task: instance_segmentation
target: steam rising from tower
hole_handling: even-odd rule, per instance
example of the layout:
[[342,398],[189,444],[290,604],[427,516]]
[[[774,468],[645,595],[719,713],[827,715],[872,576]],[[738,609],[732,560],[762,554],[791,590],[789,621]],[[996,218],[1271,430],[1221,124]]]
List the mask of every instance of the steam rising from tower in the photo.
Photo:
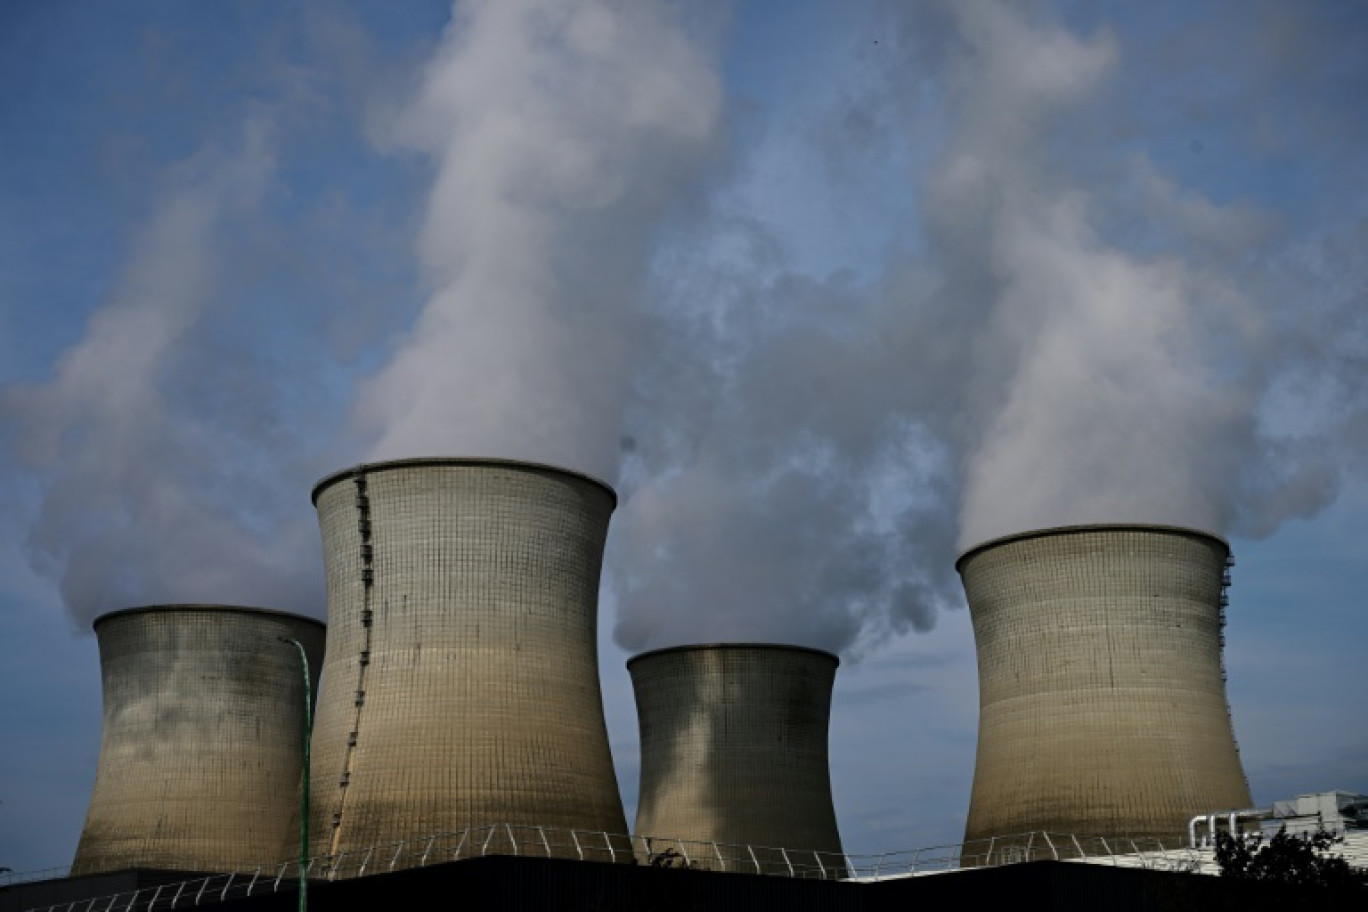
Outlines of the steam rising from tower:
[[980,710],[978,750],[966,841],[1042,830],[1081,835],[1180,838],[1193,815],[1214,809],[1246,808],[1251,800],[1235,744],[1222,669],[1223,624],[1229,550],[1225,542],[1206,533],[1169,527],[1112,525],[1051,529],[997,539],[970,550],[958,562],[973,620],[979,662]]
[[[711,156],[718,136],[722,96],[705,28],[691,29],[681,7],[661,0],[592,0],[567,5],[556,0],[499,0],[461,4],[439,49],[426,67],[420,93],[396,123],[396,139],[430,156],[437,171],[417,252],[433,292],[391,361],[363,385],[355,416],[373,439],[370,458],[385,459],[421,452],[479,452],[550,461],[612,480],[616,477],[623,416],[644,348],[646,285],[660,225]],[[478,388],[481,394],[452,396],[450,390]]]
[[553,467],[497,460],[423,459],[364,465],[324,478],[313,492],[322,532],[329,614],[327,661],[314,729],[312,833],[315,854],[335,854],[494,822],[624,833],[625,820],[610,755],[599,687],[596,645],[597,598],[603,547],[616,495],[600,481]]

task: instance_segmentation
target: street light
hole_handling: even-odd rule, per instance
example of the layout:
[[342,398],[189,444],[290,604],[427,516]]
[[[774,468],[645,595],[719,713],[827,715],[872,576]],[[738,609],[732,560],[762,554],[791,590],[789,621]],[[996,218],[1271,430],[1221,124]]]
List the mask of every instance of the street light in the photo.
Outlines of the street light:
[[311,686],[308,658],[304,647],[297,639],[281,636],[279,641],[294,645],[300,656],[304,685],[304,711],[301,822],[300,856],[298,864],[299,880],[299,912],[307,912],[307,881],[309,806],[310,758],[311,729],[312,725]]

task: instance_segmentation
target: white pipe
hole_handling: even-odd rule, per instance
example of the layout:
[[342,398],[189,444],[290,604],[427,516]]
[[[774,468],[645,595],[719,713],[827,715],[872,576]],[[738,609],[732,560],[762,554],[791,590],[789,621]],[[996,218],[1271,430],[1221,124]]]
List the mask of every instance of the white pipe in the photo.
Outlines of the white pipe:
[[1197,825],[1204,819],[1204,815],[1197,815],[1190,820],[1188,825],[1189,839],[1189,847],[1195,849],[1199,847],[1197,835]]
[[[1199,848],[1209,844],[1214,847],[1218,830],[1219,818],[1226,817],[1230,835],[1237,839],[1240,833],[1239,823],[1240,819],[1263,819],[1272,815],[1272,808],[1250,808],[1238,810],[1231,810],[1194,816],[1188,823],[1189,843],[1190,848]],[[1205,821],[1207,829],[1205,834],[1199,838],[1199,825]]]
[[1252,820],[1259,820],[1266,819],[1272,816],[1272,810],[1270,806],[1266,808],[1248,808],[1231,812],[1232,828],[1232,835],[1235,835],[1234,827],[1239,819]]

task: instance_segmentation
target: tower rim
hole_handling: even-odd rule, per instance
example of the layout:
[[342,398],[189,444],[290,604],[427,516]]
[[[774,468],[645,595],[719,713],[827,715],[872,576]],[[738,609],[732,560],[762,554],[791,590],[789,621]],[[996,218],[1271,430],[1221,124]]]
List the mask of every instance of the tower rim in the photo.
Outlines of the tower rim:
[[708,652],[728,650],[769,650],[815,654],[832,660],[838,668],[841,660],[838,655],[832,652],[814,647],[791,644],[760,642],[742,642],[730,641],[679,645],[654,649],[636,654],[627,660],[626,667],[630,670],[633,665],[639,661],[675,652]]
[[1231,552],[1229,541],[1219,534],[1199,528],[1168,524],[1133,522],[1118,522],[1114,523],[1083,523],[1044,527],[1012,533],[984,540],[963,550],[955,560],[955,570],[963,576],[963,566],[966,561],[980,553],[1004,545],[1031,539],[1094,532],[1145,532],[1206,539],[1217,543],[1223,547],[1228,556]]
[[140,614],[149,614],[176,611],[191,611],[235,613],[265,615],[289,620],[306,622],[326,629],[327,623],[309,615],[272,608],[214,603],[186,602],[188,603],[160,603],[129,607],[109,611],[96,616],[91,623],[91,629],[95,630],[100,625],[115,618]]
[[544,471],[572,477],[594,484],[607,493],[614,509],[618,503],[617,492],[607,482],[589,473],[548,463],[497,457],[457,456],[428,456],[403,458],[360,463],[327,474],[314,485],[311,492],[311,501],[315,506],[323,490],[341,481],[355,476],[397,469],[429,467],[498,467],[511,469]]

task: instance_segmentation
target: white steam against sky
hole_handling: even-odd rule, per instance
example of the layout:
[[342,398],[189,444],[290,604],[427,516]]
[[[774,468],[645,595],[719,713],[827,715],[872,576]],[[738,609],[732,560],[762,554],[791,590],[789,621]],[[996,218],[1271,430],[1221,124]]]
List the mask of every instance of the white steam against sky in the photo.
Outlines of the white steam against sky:
[[257,389],[238,363],[214,361],[215,342],[207,336],[210,310],[232,306],[220,296],[229,264],[221,254],[227,234],[252,222],[274,171],[271,116],[259,112],[247,118],[229,148],[208,147],[171,172],[115,288],[90,317],[82,339],[62,354],[48,383],[7,385],[0,398],[12,452],[40,484],[41,498],[28,540],[30,563],[58,581],[64,602],[84,622],[104,610],[133,605],[198,601],[314,607],[316,587],[299,570],[302,556],[311,556],[307,527],[277,522],[272,490],[252,473],[262,444],[276,437],[249,401]]
[[[1272,216],[1245,202],[1202,198],[1140,151],[1115,152],[1128,112],[1109,108],[1127,49],[1106,29],[1080,33],[1018,4],[979,0],[883,10],[880,53],[852,85],[815,100],[806,143],[827,198],[860,184],[859,162],[878,159],[881,197],[915,200],[916,219],[865,261],[815,275],[789,255],[794,226],[768,219],[750,197],[767,176],[732,131],[755,114],[727,94],[715,18],[667,2],[462,2],[407,97],[370,125],[391,159],[418,158],[432,169],[413,250],[421,304],[377,309],[387,346],[352,370],[351,411],[307,446],[224,392],[243,376],[207,359],[206,326],[233,310],[222,262],[226,235],[250,230],[273,170],[270,134],[249,120],[239,150],[196,157],[157,203],[124,277],[45,381],[9,385],[1,400],[10,443],[36,488],[30,552],[77,617],[154,601],[247,601],[316,611],[320,572],[306,522],[281,507],[305,465],[327,470],[366,460],[435,455],[497,456],[563,465],[613,481],[622,493],[607,570],[617,605],[617,641],[628,650],[707,640],[764,639],[859,652],[887,634],[926,629],[960,600],[952,565],[957,550],[1002,533],[1075,522],[1159,522],[1255,536],[1326,506],[1345,472],[1361,471],[1368,432],[1361,231],[1291,245]],[[285,408],[289,390],[253,388],[264,411]]]
[[358,412],[363,431],[376,437],[368,458],[392,458],[423,454],[492,455],[561,465],[611,480],[616,477],[621,420],[644,351],[642,325],[650,259],[662,218],[715,150],[720,126],[720,86],[714,54],[686,31],[671,5],[654,2],[591,2],[567,4],[545,0],[483,0],[461,7],[425,73],[418,96],[397,120],[398,139],[430,155],[437,169],[419,242],[419,257],[433,292],[388,365],[363,385]]

